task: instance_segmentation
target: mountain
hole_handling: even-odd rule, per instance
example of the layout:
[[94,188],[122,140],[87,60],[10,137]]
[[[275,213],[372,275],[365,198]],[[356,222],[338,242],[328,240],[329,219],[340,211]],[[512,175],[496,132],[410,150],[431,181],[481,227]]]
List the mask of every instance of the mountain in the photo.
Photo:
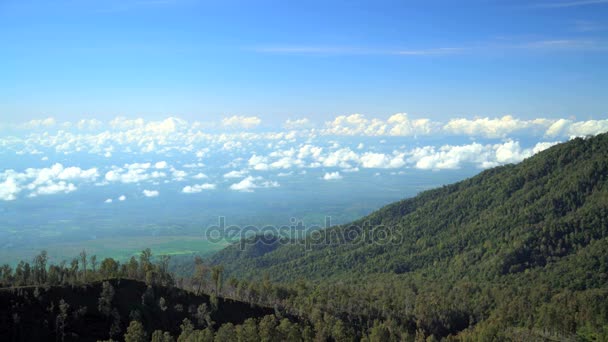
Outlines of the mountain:
[[395,324],[392,334],[401,338],[414,336],[455,337],[462,339],[600,339],[608,337],[608,133],[593,137],[577,138],[550,148],[519,163],[490,169],[464,181],[421,193],[415,197],[391,204],[353,223],[310,233],[305,239],[299,240],[285,238],[268,241],[262,237],[253,237],[229,247],[213,256],[208,262],[223,265],[227,274],[244,279],[267,279],[291,288],[304,281],[310,289],[285,300],[296,310],[305,311],[316,305],[332,312]]

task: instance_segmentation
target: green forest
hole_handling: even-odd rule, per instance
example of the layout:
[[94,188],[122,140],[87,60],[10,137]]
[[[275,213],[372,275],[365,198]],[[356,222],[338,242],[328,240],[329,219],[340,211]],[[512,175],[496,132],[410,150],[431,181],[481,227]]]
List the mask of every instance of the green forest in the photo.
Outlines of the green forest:
[[98,260],[84,251],[70,262],[48,266],[45,252],[13,269],[7,265],[0,267],[0,319],[2,323],[0,334],[16,341],[38,336],[63,341],[81,339],[87,334],[83,327],[95,326],[94,340],[159,341],[556,341],[608,341],[608,133],[593,137],[577,138],[551,148],[517,164],[493,168],[461,182],[435,189],[387,206],[352,223],[310,233],[304,240],[290,240],[284,237],[255,236],[234,244],[206,259],[181,259],[177,268],[191,271],[171,274],[169,257],[146,251],[122,264],[110,258]]

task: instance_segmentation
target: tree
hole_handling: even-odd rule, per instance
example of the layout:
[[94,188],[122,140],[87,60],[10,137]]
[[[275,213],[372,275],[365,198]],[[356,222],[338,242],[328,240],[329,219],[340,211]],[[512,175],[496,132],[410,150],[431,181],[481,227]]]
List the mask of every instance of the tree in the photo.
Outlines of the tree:
[[102,290],[100,296],[98,300],[98,308],[99,312],[106,316],[110,316],[112,309],[112,302],[114,295],[114,288],[109,282],[105,281],[102,284]]
[[159,308],[162,310],[160,311],[165,311],[167,310],[166,299],[165,301],[164,297],[160,297],[159,302]]
[[161,330],[158,330],[154,331],[151,337],[151,342],[172,342],[176,341],[174,339],[169,332],[164,332]]
[[46,281],[47,274],[46,270],[46,266],[48,259],[47,252],[43,249],[34,259],[34,279],[36,283],[41,284],[45,283]]
[[4,264],[0,269],[0,281],[5,284],[7,285],[12,284],[13,280],[12,269],[9,264]]
[[[287,341],[301,341],[301,334],[299,329],[297,325],[291,322],[287,318],[283,318],[280,322],[277,328],[278,335],[280,340]],[[338,339],[335,340],[338,341]]]
[[139,270],[139,264],[134,256],[132,256],[129,261],[127,265],[127,276],[132,279],[137,279],[139,278],[138,274]]
[[87,255],[86,250],[83,249],[80,253],[79,255],[80,261],[83,271],[83,280],[86,281],[87,277]]
[[260,340],[265,342],[276,341],[276,318],[272,315],[267,315],[260,320],[258,328]]
[[100,271],[102,278],[106,279],[113,278],[118,276],[119,264],[114,259],[110,258],[105,258],[101,263],[100,267]]
[[57,336],[60,337],[61,341],[65,341],[67,323],[69,307],[71,306],[62,299],[61,298],[59,305],[59,312],[56,318],[55,328]]
[[70,274],[73,282],[76,282],[78,277],[79,262],[77,258],[74,258],[71,263],[70,266]]
[[147,342],[147,335],[142,324],[138,321],[131,321],[124,336],[124,338],[125,342]]
[[203,303],[198,306],[195,316],[196,317],[198,326],[203,327],[201,328],[210,327],[213,325],[213,321],[211,320],[210,311],[209,311],[206,303]]
[[223,268],[224,267],[220,265],[218,266],[214,266],[212,269],[212,278],[214,282],[215,286],[215,293],[219,295],[221,288]]
[[260,340],[260,335],[259,337],[256,320],[252,318],[249,318],[243,323],[241,329],[237,330],[238,335],[239,334],[238,338],[239,342],[256,342]]
[[96,273],[97,263],[97,257],[96,255],[92,255],[90,259],[91,263],[91,265],[93,273]]
[[181,333],[178,338],[177,342],[185,342],[189,340],[190,334],[191,336],[194,330],[194,327],[191,322],[188,318],[185,318],[180,326]]
[[204,285],[206,276],[209,270],[207,266],[203,264],[203,259],[196,255],[195,260],[195,270],[193,280],[193,284],[198,286],[197,287],[196,294],[200,294],[201,289]]
[[237,337],[235,328],[233,324],[231,323],[225,323],[220,327],[216,333],[214,341],[218,342],[233,341],[237,341]]
[[139,264],[140,268],[140,279],[145,279],[146,275],[148,271],[152,270],[152,265],[151,261],[152,255],[150,248],[145,248],[147,249],[142,250],[140,254],[140,260]]

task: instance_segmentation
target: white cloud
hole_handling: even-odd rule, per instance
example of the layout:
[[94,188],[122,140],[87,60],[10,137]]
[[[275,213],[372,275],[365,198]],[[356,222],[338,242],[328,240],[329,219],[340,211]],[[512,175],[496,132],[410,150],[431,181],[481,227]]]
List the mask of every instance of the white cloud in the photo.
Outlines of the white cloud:
[[199,193],[205,190],[212,190],[216,188],[216,184],[207,183],[203,183],[205,184],[197,184],[190,186],[185,186],[182,190],[183,193],[191,194],[194,193]]
[[159,195],[159,191],[155,190],[143,190],[143,195],[147,197],[158,197]]
[[52,182],[34,189],[36,190],[29,195],[33,197],[39,195],[50,195],[60,193],[69,193],[77,190],[77,188],[74,184],[61,181],[54,183]]
[[392,126],[389,131],[389,135],[396,136],[406,136],[427,135],[432,133],[435,129],[435,124],[428,119],[419,119],[413,120],[409,119],[408,115],[404,113],[398,113],[391,116],[386,122]]
[[158,161],[160,162],[156,162],[154,166],[157,169],[163,169],[167,168],[168,164],[166,161]]
[[299,119],[295,119],[293,120],[289,119],[285,121],[284,127],[287,129],[295,129],[306,128],[310,126],[311,124],[310,120],[307,118],[301,118]]
[[261,118],[254,116],[247,117],[243,116],[236,116],[222,118],[222,125],[226,127],[241,128],[248,129],[253,128],[257,126],[261,123]]
[[180,170],[173,169],[172,172],[173,179],[176,181],[183,181],[188,175],[188,173],[184,171]]
[[76,126],[79,130],[96,130],[100,129],[103,125],[103,124],[100,120],[94,119],[81,119],[83,120],[79,120]]
[[248,174],[248,172],[247,170],[243,170],[239,171],[233,170],[223,175],[224,178],[239,178],[243,177]]
[[338,116],[332,121],[326,122],[326,127],[321,133],[328,135],[342,135],[353,136],[357,135],[370,136],[408,136],[427,135],[436,131],[438,124],[433,122],[429,119],[410,119],[406,113],[397,113],[385,120],[375,118],[367,119],[363,114],[355,114]]
[[232,190],[244,192],[253,192],[254,189],[261,188],[266,188],[279,187],[279,183],[275,181],[265,181],[262,177],[258,177],[248,176],[239,182],[231,185],[230,188]]
[[10,177],[3,181],[5,182],[0,183],[0,200],[9,201],[15,200],[18,193],[21,192],[21,189],[15,180],[11,177]]
[[404,155],[403,153],[392,156],[381,153],[366,152],[362,155],[360,159],[362,167],[367,168],[399,168],[405,165]]
[[198,179],[204,179],[209,177],[203,173],[199,173],[195,175],[191,178]]
[[26,129],[31,129],[48,128],[53,126],[56,125],[56,120],[52,117],[47,117],[49,118],[41,119],[35,119],[25,123],[20,126],[21,128]]
[[339,172],[331,172],[329,173],[325,173],[323,177],[324,180],[339,180],[343,178]]
[[575,122],[571,120],[559,119],[552,124],[546,131],[545,135],[549,137],[577,137],[591,135],[596,135],[608,131],[608,119],[604,120],[592,120],[579,122]]
[[114,201],[110,198],[107,199],[103,202],[107,204],[108,204],[113,202]]
[[542,142],[537,144],[531,148],[522,149],[518,141],[509,140],[503,143],[483,145],[478,143],[457,146],[447,145],[436,148],[432,146],[428,146],[414,149],[408,153],[407,161],[419,169],[431,169],[435,170],[446,169],[458,169],[468,164],[480,168],[487,168],[509,163],[516,163],[556,144],[556,142]]
[[126,200],[126,196],[124,195],[122,195],[118,197],[119,202],[120,201],[124,201]]
[[457,119],[453,119],[443,126],[443,131],[449,134],[476,136],[495,138],[504,137],[514,132],[526,129],[531,129],[542,130],[551,124],[551,120],[544,119],[524,120],[517,119],[510,115],[506,115],[501,118],[485,118],[467,119],[461,118]]

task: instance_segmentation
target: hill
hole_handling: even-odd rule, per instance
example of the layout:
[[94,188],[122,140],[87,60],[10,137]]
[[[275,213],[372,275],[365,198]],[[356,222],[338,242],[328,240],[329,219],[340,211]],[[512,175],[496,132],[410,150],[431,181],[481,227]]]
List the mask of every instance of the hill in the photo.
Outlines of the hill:
[[[299,294],[285,300],[294,310],[309,311],[315,307],[361,319],[389,322],[399,328],[387,329],[397,338],[424,336],[438,338],[451,336],[461,339],[600,339],[608,336],[608,133],[593,137],[579,138],[555,146],[517,164],[489,169],[470,179],[422,193],[415,197],[389,205],[355,222],[312,233],[303,240],[274,239],[269,246],[260,236],[232,246],[210,258],[210,264],[222,264],[228,274],[245,279],[267,279],[281,284]],[[296,284],[304,279],[308,281],[308,291],[296,291]]]
[[[140,321],[149,337],[156,330],[166,331],[175,337],[181,335],[180,326],[185,318],[189,319],[198,327],[196,316],[202,303],[207,310],[208,320],[215,329],[227,323],[240,324],[250,318],[260,318],[274,313],[273,309],[254,306],[247,303],[221,298],[214,299],[207,295],[197,295],[174,287],[156,286],[148,286],[140,281],[125,279],[115,279],[105,282],[94,282],[70,286],[27,286],[0,289],[0,335],[8,341],[76,340],[81,341],[94,341],[107,339],[111,337],[118,338],[123,336],[132,320]],[[107,310],[100,305],[100,298],[104,297],[104,289],[107,297]]]

